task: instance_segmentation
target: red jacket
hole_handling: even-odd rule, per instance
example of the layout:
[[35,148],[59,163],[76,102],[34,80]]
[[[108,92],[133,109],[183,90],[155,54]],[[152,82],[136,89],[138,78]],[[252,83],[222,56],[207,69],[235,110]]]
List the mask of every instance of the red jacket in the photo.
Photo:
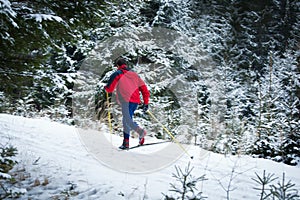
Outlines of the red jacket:
[[140,92],[142,93],[144,104],[149,104],[149,100],[150,94],[148,89],[144,81],[134,72],[128,69],[126,65],[123,65],[119,67],[117,71],[112,74],[107,84],[104,88],[108,93],[112,93],[115,89],[116,88],[117,95],[117,99],[121,102],[124,102],[141,103],[140,96]]

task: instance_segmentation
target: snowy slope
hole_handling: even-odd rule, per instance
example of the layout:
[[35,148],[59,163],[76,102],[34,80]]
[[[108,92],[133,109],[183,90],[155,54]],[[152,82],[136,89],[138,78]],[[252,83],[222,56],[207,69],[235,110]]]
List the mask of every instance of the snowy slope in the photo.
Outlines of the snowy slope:
[[[250,199],[258,199],[258,191],[254,190],[255,183],[251,178],[255,178],[255,172],[262,175],[264,169],[268,173],[273,173],[280,178],[285,171],[287,180],[291,179],[298,189],[300,188],[300,168],[273,162],[268,160],[251,158],[247,156],[225,156],[205,151],[195,146],[186,147],[188,154],[194,156],[193,160],[179,148],[176,144],[168,143],[138,148],[128,151],[119,151],[116,146],[120,144],[122,139],[105,133],[105,131],[82,131],[70,126],[60,124],[44,119],[31,119],[3,114],[0,114],[0,139],[2,145],[8,142],[17,147],[19,152],[17,158],[20,162],[13,171],[22,171],[25,167],[27,176],[16,186],[28,190],[22,199],[58,199],[67,194],[73,199],[103,199],[107,200],[114,199],[163,199],[162,193],[167,193],[170,188],[169,183],[174,183],[175,179],[171,176],[175,171],[175,165],[185,169],[189,161],[194,168],[192,172],[193,176],[200,176],[206,174],[207,181],[199,183],[198,188],[209,199],[226,199],[226,189],[230,189],[229,195],[231,200]],[[41,182],[41,185],[33,185],[37,179]],[[159,165],[153,165],[167,159],[168,161]],[[167,151],[163,154],[164,149],[174,150],[176,153]],[[132,145],[138,143],[133,138]],[[147,138],[148,142],[155,139]],[[106,138],[108,142],[102,139]]]

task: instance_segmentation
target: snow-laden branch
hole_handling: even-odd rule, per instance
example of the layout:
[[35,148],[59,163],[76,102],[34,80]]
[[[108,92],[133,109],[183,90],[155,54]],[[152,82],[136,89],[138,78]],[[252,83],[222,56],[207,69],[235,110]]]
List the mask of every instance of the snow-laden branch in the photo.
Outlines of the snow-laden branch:
[[61,17],[48,14],[29,14],[25,16],[27,17],[25,18],[33,19],[37,22],[47,21],[51,21],[64,22],[64,21]]

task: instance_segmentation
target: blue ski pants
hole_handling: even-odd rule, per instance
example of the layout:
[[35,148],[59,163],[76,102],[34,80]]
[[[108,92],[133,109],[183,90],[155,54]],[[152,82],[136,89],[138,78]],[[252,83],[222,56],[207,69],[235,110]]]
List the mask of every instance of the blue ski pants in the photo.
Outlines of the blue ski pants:
[[123,125],[123,129],[124,139],[129,139],[130,135],[130,131],[133,130],[137,130],[138,126],[136,122],[133,121],[133,115],[138,106],[138,104],[137,103],[127,102],[122,102],[121,104],[123,119],[122,118]]

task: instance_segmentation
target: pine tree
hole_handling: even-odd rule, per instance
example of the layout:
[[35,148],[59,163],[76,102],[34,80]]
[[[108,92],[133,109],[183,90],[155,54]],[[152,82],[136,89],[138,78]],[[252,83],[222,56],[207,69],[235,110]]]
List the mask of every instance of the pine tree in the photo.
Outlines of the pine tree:
[[78,70],[78,62],[83,59],[83,55],[90,46],[85,44],[86,39],[89,35],[87,29],[99,24],[99,19],[93,16],[101,16],[101,9],[99,13],[98,7],[102,8],[103,3],[95,2],[84,3],[78,2],[58,2],[46,1],[32,2],[28,1],[16,2],[4,0],[0,2],[1,6],[1,35],[3,39],[0,44],[1,84],[0,90],[4,93],[9,103],[10,112],[19,113],[23,115],[28,114],[26,108],[30,113],[39,111],[48,107],[57,107],[65,106],[64,111],[68,112],[70,104],[70,90],[72,87],[72,77],[68,73]]
[[176,182],[170,184],[171,188],[169,191],[173,193],[174,193],[174,198],[173,195],[164,195],[166,200],[179,199],[183,200],[187,199],[200,200],[205,199],[207,198],[203,196],[202,191],[198,192],[197,187],[197,185],[199,182],[207,180],[204,175],[199,177],[194,177],[192,174],[193,167],[190,167],[190,162],[187,167],[186,167],[184,171],[180,168],[176,166],[175,165],[176,173],[173,173],[173,177],[175,178]]

